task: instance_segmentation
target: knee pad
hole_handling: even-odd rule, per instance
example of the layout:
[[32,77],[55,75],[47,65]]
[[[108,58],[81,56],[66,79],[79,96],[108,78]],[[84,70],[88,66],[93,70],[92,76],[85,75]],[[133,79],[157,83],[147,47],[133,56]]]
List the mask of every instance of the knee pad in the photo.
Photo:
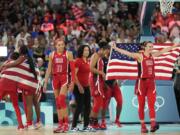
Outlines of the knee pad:
[[65,109],[66,107],[66,96],[61,94],[58,96],[58,103],[61,109]]

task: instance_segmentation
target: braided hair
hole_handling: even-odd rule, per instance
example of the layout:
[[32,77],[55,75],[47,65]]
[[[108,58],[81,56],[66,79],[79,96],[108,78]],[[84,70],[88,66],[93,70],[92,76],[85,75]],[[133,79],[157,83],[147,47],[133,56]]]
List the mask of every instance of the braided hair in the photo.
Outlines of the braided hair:
[[23,44],[20,48],[19,53],[20,55],[24,55],[27,56],[27,61],[33,74],[34,74],[35,79],[37,79],[37,76],[34,63],[33,60],[28,51],[28,48],[24,45]]

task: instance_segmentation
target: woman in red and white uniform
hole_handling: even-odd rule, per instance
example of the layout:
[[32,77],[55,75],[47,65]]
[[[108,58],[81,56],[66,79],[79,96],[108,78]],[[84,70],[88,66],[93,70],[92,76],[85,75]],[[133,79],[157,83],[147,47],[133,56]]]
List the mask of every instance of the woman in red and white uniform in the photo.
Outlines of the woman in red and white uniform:
[[90,78],[90,82],[91,94],[93,97],[93,105],[90,116],[90,126],[95,129],[98,129],[100,127],[98,123],[98,119],[97,119],[99,111],[102,109],[103,105],[103,99],[105,98],[104,91],[104,85],[105,75],[103,67],[104,69],[104,64],[102,59],[106,53],[107,49],[108,51],[108,46],[106,42],[100,42],[99,45],[99,50],[92,55],[90,63],[90,72],[91,70]]
[[[67,107],[66,102],[66,97],[68,90],[73,90],[75,77],[75,67],[72,53],[68,51],[66,51],[65,47],[65,43],[64,41],[60,39],[56,39],[55,41],[55,45],[56,51],[52,52],[49,57],[49,59],[48,68],[46,73],[45,78],[44,90],[46,90],[47,85],[50,74],[52,75],[52,85],[54,92],[57,110],[59,123],[58,127],[53,131],[56,133],[65,132],[69,130],[68,117]],[[71,82],[69,83],[70,80],[68,68],[70,64],[71,74]]]
[[156,93],[155,80],[155,76],[154,65],[155,67],[154,61],[154,57],[157,57],[166,52],[167,52],[176,47],[180,45],[178,44],[176,44],[170,47],[165,48],[157,52],[152,52],[153,48],[153,44],[149,41],[148,42],[144,42],[142,45],[142,51],[138,53],[132,53],[128,51],[119,48],[118,49],[114,43],[112,46],[112,48],[121,53],[133,58],[137,60],[138,64],[138,78],[136,82],[135,91],[136,94],[138,98],[139,108],[138,110],[140,122],[141,122],[141,131],[142,133],[146,133],[148,132],[148,128],[147,130],[144,120],[144,113],[145,99],[147,96],[147,99],[149,111],[151,125],[150,132],[154,132],[159,129],[159,126],[156,121],[155,109],[154,107],[156,99]]

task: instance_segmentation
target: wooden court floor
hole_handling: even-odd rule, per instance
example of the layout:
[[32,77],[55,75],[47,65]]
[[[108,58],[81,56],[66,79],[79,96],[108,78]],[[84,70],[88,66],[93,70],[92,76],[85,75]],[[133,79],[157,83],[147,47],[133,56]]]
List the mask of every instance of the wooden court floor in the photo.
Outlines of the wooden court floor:
[[[91,132],[74,132],[62,133],[58,133],[56,134],[69,135],[137,135],[141,134],[140,131],[140,125],[138,124],[130,124],[126,125],[122,125],[124,126],[120,128],[114,127],[116,126],[109,125],[107,130],[103,131]],[[53,126],[46,126],[39,130],[31,130],[17,131],[16,127],[14,126],[0,126],[0,135],[54,135],[53,130]],[[180,135],[180,124],[162,124],[161,123],[160,128],[156,133],[149,133],[147,134],[158,135]],[[148,127],[149,129],[149,124]]]

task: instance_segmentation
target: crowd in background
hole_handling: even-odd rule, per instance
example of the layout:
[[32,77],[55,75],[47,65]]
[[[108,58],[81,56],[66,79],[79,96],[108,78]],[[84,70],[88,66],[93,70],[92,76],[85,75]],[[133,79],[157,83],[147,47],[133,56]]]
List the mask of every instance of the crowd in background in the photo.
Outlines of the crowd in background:
[[[29,47],[31,55],[35,58],[41,57],[44,61],[48,61],[48,56],[54,48],[53,44],[53,40],[58,37],[63,38],[66,42],[68,50],[72,51],[75,58],[77,54],[77,49],[80,45],[87,44],[95,52],[98,47],[98,43],[101,41],[105,41],[109,42],[115,40],[119,43],[128,43],[137,42],[140,34],[140,30],[139,17],[138,11],[140,6],[138,2],[130,2],[126,3],[116,0],[109,0],[105,1],[101,0],[88,1],[68,0],[70,1],[65,0],[59,1],[55,0],[50,2],[43,0],[9,0],[5,1],[0,1],[0,9],[1,13],[0,18],[0,45],[8,46],[8,55],[19,47],[22,43]],[[180,33],[179,29],[180,25],[180,13],[179,15],[180,6],[179,2],[175,2],[173,9],[173,14],[169,14],[165,18],[160,11],[159,3],[156,7],[152,17],[152,34],[155,36],[156,42],[162,43],[167,42],[180,42]]]
[[77,0],[73,1],[62,0],[61,2],[45,2],[42,0],[29,0],[25,1],[15,0],[9,0],[5,1],[0,1],[0,9],[1,13],[0,18],[0,44],[8,47],[8,55],[15,50],[17,50],[18,46],[24,44],[28,46],[30,53],[35,59],[39,57],[48,62],[48,56],[54,48],[52,41],[56,38],[63,38],[66,42],[66,48],[73,52],[75,58],[77,54],[77,48],[81,45],[85,44],[89,45],[93,52],[98,48],[98,43],[101,41],[105,41],[109,42],[115,40],[118,42],[128,43],[137,42],[140,32],[138,10],[139,4],[135,2],[133,3],[126,3],[120,2],[116,0],[111,0],[103,1],[101,0],[87,1],[82,2]]
[[161,43],[172,43],[170,42],[179,43],[180,41],[180,4],[179,2],[175,2],[173,7],[172,10],[172,14],[168,14],[165,16],[163,16],[160,9],[159,4],[157,4],[152,17],[151,16],[152,25],[151,23],[151,28],[153,36],[155,36],[156,42]]

